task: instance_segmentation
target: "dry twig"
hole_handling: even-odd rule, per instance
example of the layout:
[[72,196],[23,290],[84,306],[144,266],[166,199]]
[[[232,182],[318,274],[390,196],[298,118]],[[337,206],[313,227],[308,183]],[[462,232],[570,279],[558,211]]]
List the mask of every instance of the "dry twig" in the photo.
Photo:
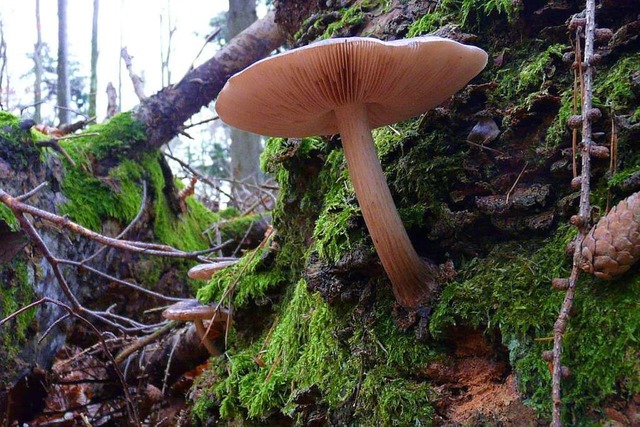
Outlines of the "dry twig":
[[[578,61],[578,68],[580,76],[582,105],[581,183],[579,211],[575,222],[579,230],[574,249],[572,270],[569,278],[567,291],[559,314],[554,326],[552,385],[552,427],[562,427],[561,417],[562,413],[561,387],[562,369],[561,360],[563,335],[566,330],[575,293],[576,283],[580,274],[581,252],[581,244],[587,232],[591,210],[590,199],[590,176],[591,172],[590,151],[592,143],[592,130],[589,115],[592,109],[593,66],[592,62],[594,47],[595,19],[595,0],[586,0],[586,17],[584,62]],[[586,69],[583,70],[583,63]]]

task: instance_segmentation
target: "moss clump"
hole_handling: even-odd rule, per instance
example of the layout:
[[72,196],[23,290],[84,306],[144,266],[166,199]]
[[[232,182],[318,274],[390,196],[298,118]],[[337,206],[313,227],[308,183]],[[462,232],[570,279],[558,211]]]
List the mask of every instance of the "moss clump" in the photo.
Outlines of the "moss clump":
[[11,114],[4,111],[0,111],[0,158],[17,170],[30,169],[40,157],[42,150],[34,144],[31,135],[34,131],[25,130],[20,128],[20,120]]
[[[120,158],[124,153],[120,151],[145,137],[144,128],[126,113],[113,117],[108,123],[95,125],[87,130],[87,136],[62,142],[64,148],[76,164],[75,168],[65,159],[65,178],[61,189],[69,201],[60,206],[60,212],[80,224],[95,231],[100,231],[103,220],[112,219],[124,224],[132,220],[140,209],[142,190],[141,180],[145,174],[137,162]],[[111,165],[107,176],[97,177],[92,168],[100,166],[100,161]]]
[[617,111],[631,110],[636,121],[638,120],[637,113],[637,100],[640,94],[633,84],[633,76],[636,75],[640,66],[640,53],[633,53],[619,60],[605,73],[598,73],[594,85],[594,93],[599,99],[602,105],[615,109]]
[[142,197],[142,186],[143,172],[138,163],[130,160],[126,160],[112,169],[109,177],[101,179],[94,176],[88,171],[85,163],[85,167],[67,167],[65,179],[62,185],[62,191],[68,200],[60,206],[60,213],[66,215],[74,221],[88,228],[98,232],[101,230],[102,222],[107,219],[113,219],[123,224],[130,222],[136,215],[140,208]]
[[346,30],[360,25],[364,23],[366,18],[366,13],[376,10],[380,10],[381,13],[389,8],[390,2],[387,0],[365,0],[356,2],[350,7],[339,10],[340,19],[329,24],[324,32],[320,37],[322,39],[327,39],[342,33]]
[[[27,262],[22,257],[18,257],[6,264],[0,265],[0,319],[5,318],[19,309],[33,302],[37,296],[31,287]],[[14,372],[18,357],[26,340],[26,335],[35,318],[36,309],[34,308],[26,311],[0,328],[0,365],[1,371],[7,373]],[[11,378],[0,375],[0,383],[2,387],[6,387]]]
[[319,196],[323,201],[321,210],[313,232],[313,250],[319,255],[321,259],[333,262],[337,262],[343,254],[351,248],[354,242],[363,239],[361,231],[352,226],[355,220],[361,217],[360,209],[355,199],[354,191],[348,176],[343,152],[337,150],[330,153],[327,157],[327,162],[319,176],[319,180],[323,182],[326,193]]
[[3,221],[8,226],[9,230],[14,232],[19,230],[20,227],[17,219],[11,210],[4,204],[0,203],[0,221]]
[[[397,330],[387,315],[390,301],[385,301],[379,312],[385,314],[371,320],[367,326],[353,317],[355,313],[339,307],[330,307],[316,294],[309,294],[302,279],[290,292],[274,321],[257,342],[238,351],[232,349],[226,369],[214,368],[215,376],[221,380],[208,391],[209,398],[214,397],[221,418],[228,420],[239,419],[260,420],[278,413],[285,414],[300,423],[305,423],[296,396],[316,389],[316,405],[329,408],[328,416],[342,407],[350,407],[354,423],[365,423],[375,420],[377,425],[405,425],[419,421],[426,424],[432,413],[430,384],[416,379],[410,379],[411,373],[409,367],[425,365],[435,353],[423,344],[418,344]],[[198,402],[195,414],[201,417],[213,408],[207,402]],[[355,347],[360,349],[361,354],[355,354],[350,350]]]
[[511,23],[515,21],[521,8],[517,3],[510,0],[444,0],[421,17],[414,21],[409,27],[406,37],[413,37],[430,33],[435,31],[446,24],[457,25],[471,29],[479,27],[485,23],[488,17],[495,18],[506,18],[507,22]]
[[220,220],[219,216],[209,210],[194,198],[186,198],[186,212],[179,214],[175,213],[171,207],[164,192],[167,186],[160,162],[160,153],[146,155],[142,160],[141,165],[149,178],[154,197],[154,232],[159,241],[185,251],[194,251],[209,248],[209,242],[203,234],[204,230],[211,224]]

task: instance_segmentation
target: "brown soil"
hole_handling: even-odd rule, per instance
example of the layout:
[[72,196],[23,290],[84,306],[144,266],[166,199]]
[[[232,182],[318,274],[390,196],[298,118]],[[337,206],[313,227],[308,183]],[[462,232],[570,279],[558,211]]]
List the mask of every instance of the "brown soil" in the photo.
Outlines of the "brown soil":
[[533,410],[523,404],[516,388],[516,377],[510,370],[506,357],[506,349],[500,345],[490,343],[478,330],[456,329],[452,339],[453,352],[447,360],[430,364],[423,373],[435,383],[440,395],[436,406],[440,419],[437,425],[461,425],[496,424],[506,426],[537,425],[541,423]]

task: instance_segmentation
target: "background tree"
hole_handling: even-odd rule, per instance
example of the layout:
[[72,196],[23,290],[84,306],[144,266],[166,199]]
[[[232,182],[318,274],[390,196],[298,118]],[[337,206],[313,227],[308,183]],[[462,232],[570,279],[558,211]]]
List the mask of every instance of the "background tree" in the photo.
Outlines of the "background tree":
[[90,80],[89,103],[89,108],[88,113],[90,117],[96,116],[96,105],[97,83],[97,67],[99,51],[98,50],[98,28],[99,6],[99,0],[94,0],[93,5],[92,33],[91,46],[91,73]]
[[[9,96],[10,90],[9,79],[9,75],[7,69],[7,45],[4,36],[3,24],[0,16],[0,108],[7,109],[8,111]],[[6,100],[3,104],[2,98],[3,92],[3,88],[6,96]],[[4,82],[6,78],[6,84]]]
[[57,99],[59,124],[66,124],[70,122],[70,112],[69,110],[71,102],[70,85],[68,63],[67,17],[67,0],[58,0],[58,61],[57,72],[58,76],[57,87]]
[[[240,208],[244,199],[249,204],[253,203],[251,196],[253,192],[248,188],[240,183],[259,184],[262,179],[259,164],[259,157],[262,150],[261,139],[258,135],[253,134],[233,128],[230,129],[230,150],[231,172],[234,182],[232,186],[232,194]],[[227,41],[235,36],[257,19],[255,0],[229,0],[229,9],[226,16],[227,34]]]
[[43,46],[41,30],[40,7],[40,0],[35,0],[35,5],[36,9],[35,13],[36,21],[36,42],[34,46],[34,51],[33,55],[35,79],[34,88],[34,103],[35,109],[34,116],[34,120],[39,123],[42,121],[41,113],[42,91],[42,85],[43,67],[41,53]]

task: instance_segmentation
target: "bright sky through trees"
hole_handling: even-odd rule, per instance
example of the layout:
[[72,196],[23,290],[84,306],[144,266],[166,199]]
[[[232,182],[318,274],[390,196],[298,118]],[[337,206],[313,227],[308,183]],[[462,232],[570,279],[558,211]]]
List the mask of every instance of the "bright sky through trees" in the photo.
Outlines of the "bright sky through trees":
[[[174,82],[184,75],[202,45],[204,37],[211,30],[209,23],[212,17],[226,10],[227,0],[172,0],[101,0],[100,5],[98,83],[98,121],[103,119],[106,107],[106,85],[110,81],[117,87],[120,44],[127,47],[137,73],[144,78],[146,95],[150,95],[161,89],[161,38],[166,46],[168,34],[167,9],[170,2],[171,18],[176,28],[173,38],[170,65]],[[27,105],[33,102],[33,62],[27,55],[31,53],[36,39],[35,0],[0,0],[0,18],[3,22],[7,49],[10,84],[15,91],[9,106],[15,114],[16,104]],[[69,50],[71,58],[80,64],[80,73],[87,78],[87,92],[90,67],[92,0],[69,0]],[[41,0],[41,13],[43,41],[48,44],[53,55],[57,50],[57,2],[53,0]],[[133,92],[130,80],[123,65],[122,90],[122,109],[127,110],[139,103]],[[199,59],[201,63],[215,52],[215,45],[207,47]],[[160,17],[163,13],[163,28],[160,28]],[[49,110],[42,108],[45,116]]]

